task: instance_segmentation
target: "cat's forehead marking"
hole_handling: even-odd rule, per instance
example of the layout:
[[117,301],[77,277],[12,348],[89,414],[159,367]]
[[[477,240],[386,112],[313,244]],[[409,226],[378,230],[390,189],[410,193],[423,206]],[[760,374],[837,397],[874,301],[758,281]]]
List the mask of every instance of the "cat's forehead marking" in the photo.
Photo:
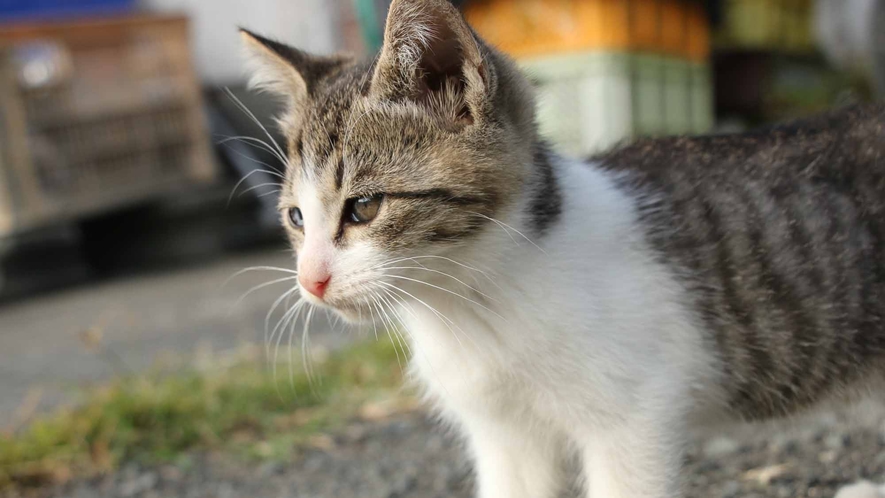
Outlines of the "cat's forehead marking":
[[301,151],[303,163],[308,167],[316,178],[331,178],[334,189],[340,192],[345,174],[345,164],[343,154],[344,142],[347,138],[348,128],[359,93],[359,80],[352,76],[345,75],[330,84],[322,94],[318,95],[315,103],[307,114],[301,136],[302,147]]

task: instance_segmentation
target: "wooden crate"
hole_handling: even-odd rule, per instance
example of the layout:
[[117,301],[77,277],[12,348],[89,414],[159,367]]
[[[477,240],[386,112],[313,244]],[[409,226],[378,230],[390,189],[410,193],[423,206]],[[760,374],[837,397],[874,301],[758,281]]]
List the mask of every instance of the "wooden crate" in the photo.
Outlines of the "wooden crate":
[[191,184],[213,180],[217,173],[209,145],[200,89],[191,62],[187,20],[177,16],[138,16],[85,21],[46,23],[0,27],[0,235],[103,211],[156,196]]

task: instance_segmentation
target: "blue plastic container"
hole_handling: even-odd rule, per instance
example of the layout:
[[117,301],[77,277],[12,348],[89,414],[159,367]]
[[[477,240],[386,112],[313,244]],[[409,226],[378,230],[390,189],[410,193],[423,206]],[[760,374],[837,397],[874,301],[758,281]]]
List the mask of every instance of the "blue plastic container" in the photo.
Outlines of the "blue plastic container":
[[132,9],[137,1],[134,0],[0,0],[0,21],[10,21],[35,18],[60,18],[96,14],[102,14],[124,12]]

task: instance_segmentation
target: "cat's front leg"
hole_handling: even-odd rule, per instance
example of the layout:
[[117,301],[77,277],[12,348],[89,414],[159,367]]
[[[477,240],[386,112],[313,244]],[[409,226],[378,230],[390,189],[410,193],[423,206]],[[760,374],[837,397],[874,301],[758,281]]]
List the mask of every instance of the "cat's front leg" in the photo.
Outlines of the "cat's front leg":
[[682,433],[677,424],[668,423],[672,419],[649,416],[631,417],[615,429],[598,432],[584,441],[583,454],[588,498],[676,498],[681,496],[679,476],[682,453]]
[[484,415],[461,416],[463,425],[467,430],[474,458],[479,498],[553,498],[559,490],[561,479],[560,439],[528,423],[522,424],[512,420]]

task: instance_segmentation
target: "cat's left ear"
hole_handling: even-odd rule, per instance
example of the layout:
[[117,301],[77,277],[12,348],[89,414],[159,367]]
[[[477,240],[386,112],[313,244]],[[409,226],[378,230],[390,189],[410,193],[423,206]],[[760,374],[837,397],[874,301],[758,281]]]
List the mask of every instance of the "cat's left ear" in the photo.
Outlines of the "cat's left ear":
[[287,100],[291,108],[298,110],[313,94],[323,79],[351,62],[351,58],[344,56],[322,57],[312,55],[284,44],[261,36],[241,28],[240,31],[244,46],[253,64],[253,71],[250,81],[250,86],[268,91]]
[[458,124],[472,124],[483,116],[489,93],[488,70],[484,62],[479,42],[459,11],[447,0],[393,0],[388,15],[383,47],[373,76],[371,92],[374,96],[385,99],[407,98],[427,106]]

